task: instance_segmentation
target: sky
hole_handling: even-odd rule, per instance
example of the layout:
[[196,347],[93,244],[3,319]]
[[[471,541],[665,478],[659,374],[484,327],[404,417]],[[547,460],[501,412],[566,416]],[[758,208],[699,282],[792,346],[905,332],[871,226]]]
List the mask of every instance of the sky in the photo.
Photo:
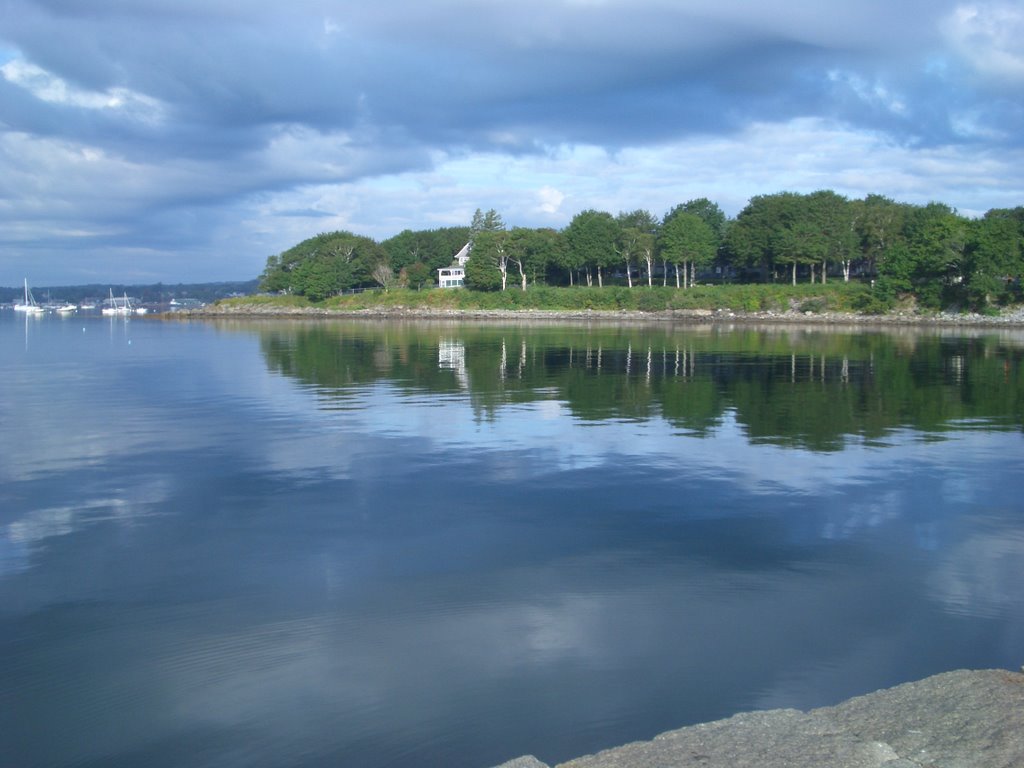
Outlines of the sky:
[[753,195],[831,189],[853,198],[878,193],[906,203],[945,202],[967,216],[1024,204],[1024,9],[1020,1],[848,0],[401,0],[88,0],[0,0],[0,285],[52,285],[243,280],[258,276],[268,258],[317,233],[346,229],[381,241],[404,230],[468,225],[475,209],[496,209],[509,226],[564,228],[580,210],[648,210],[659,216],[687,200],[706,196],[735,217]]

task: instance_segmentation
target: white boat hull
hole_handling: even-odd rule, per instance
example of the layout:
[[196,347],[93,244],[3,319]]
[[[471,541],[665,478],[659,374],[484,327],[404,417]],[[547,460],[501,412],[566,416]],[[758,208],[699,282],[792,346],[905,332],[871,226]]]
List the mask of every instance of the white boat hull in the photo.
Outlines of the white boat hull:
[[14,310],[31,314],[40,314],[44,312],[43,308],[38,305],[35,301],[28,286],[27,277],[24,282],[24,302],[14,305]]

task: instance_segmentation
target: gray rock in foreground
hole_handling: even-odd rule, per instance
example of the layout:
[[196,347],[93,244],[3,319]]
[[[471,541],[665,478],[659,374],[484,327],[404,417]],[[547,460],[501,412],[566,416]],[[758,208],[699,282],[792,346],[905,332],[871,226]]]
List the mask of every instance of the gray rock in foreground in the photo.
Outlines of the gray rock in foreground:
[[[740,714],[728,719],[667,732],[647,742],[637,742],[560,764],[559,768],[858,768],[1024,768],[1024,674],[1002,670],[958,670],[851,699],[839,705],[803,712],[787,709]],[[544,764],[530,756],[506,763],[499,768],[547,768]]]
[[496,768],[550,768],[545,764],[531,756],[524,756],[504,763],[500,766]]

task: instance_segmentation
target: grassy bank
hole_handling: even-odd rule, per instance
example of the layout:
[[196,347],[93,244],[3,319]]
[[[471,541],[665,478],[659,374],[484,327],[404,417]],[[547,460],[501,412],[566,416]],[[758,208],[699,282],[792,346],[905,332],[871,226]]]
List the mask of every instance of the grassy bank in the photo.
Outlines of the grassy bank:
[[[858,283],[833,283],[825,285],[736,285],[698,286],[683,290],[667,287],[563,287],[533,286],[524,291],[517,288],[498,292],[482,292],[448,289],[372,291],[330,298],[322,302],[312,302],[300,296],[259,296],[223,301],[221,306],[229,306],[233,303],[283,309],[315,308],[339,311],[398,308],[413,310],[487,310],[614,311],[659,312],[671,310],[729,310],[737,312],[871,312],[876,301],[869,286]],[[884,311],[889,306],[879,306],[878,311]]]

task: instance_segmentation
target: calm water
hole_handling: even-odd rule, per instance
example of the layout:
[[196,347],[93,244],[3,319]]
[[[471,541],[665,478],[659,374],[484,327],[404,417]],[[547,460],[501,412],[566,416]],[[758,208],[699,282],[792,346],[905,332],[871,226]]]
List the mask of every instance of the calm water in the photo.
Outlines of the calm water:
[[552,762],[751,708],[816,706],[941,670],[1024,664],[1024,341],[1020,334],[853,334],[798,331],[357,323],[201,323],[15,316],[4,310],[0,322],[0,766],[443,766],[482,768],[528,752]]

